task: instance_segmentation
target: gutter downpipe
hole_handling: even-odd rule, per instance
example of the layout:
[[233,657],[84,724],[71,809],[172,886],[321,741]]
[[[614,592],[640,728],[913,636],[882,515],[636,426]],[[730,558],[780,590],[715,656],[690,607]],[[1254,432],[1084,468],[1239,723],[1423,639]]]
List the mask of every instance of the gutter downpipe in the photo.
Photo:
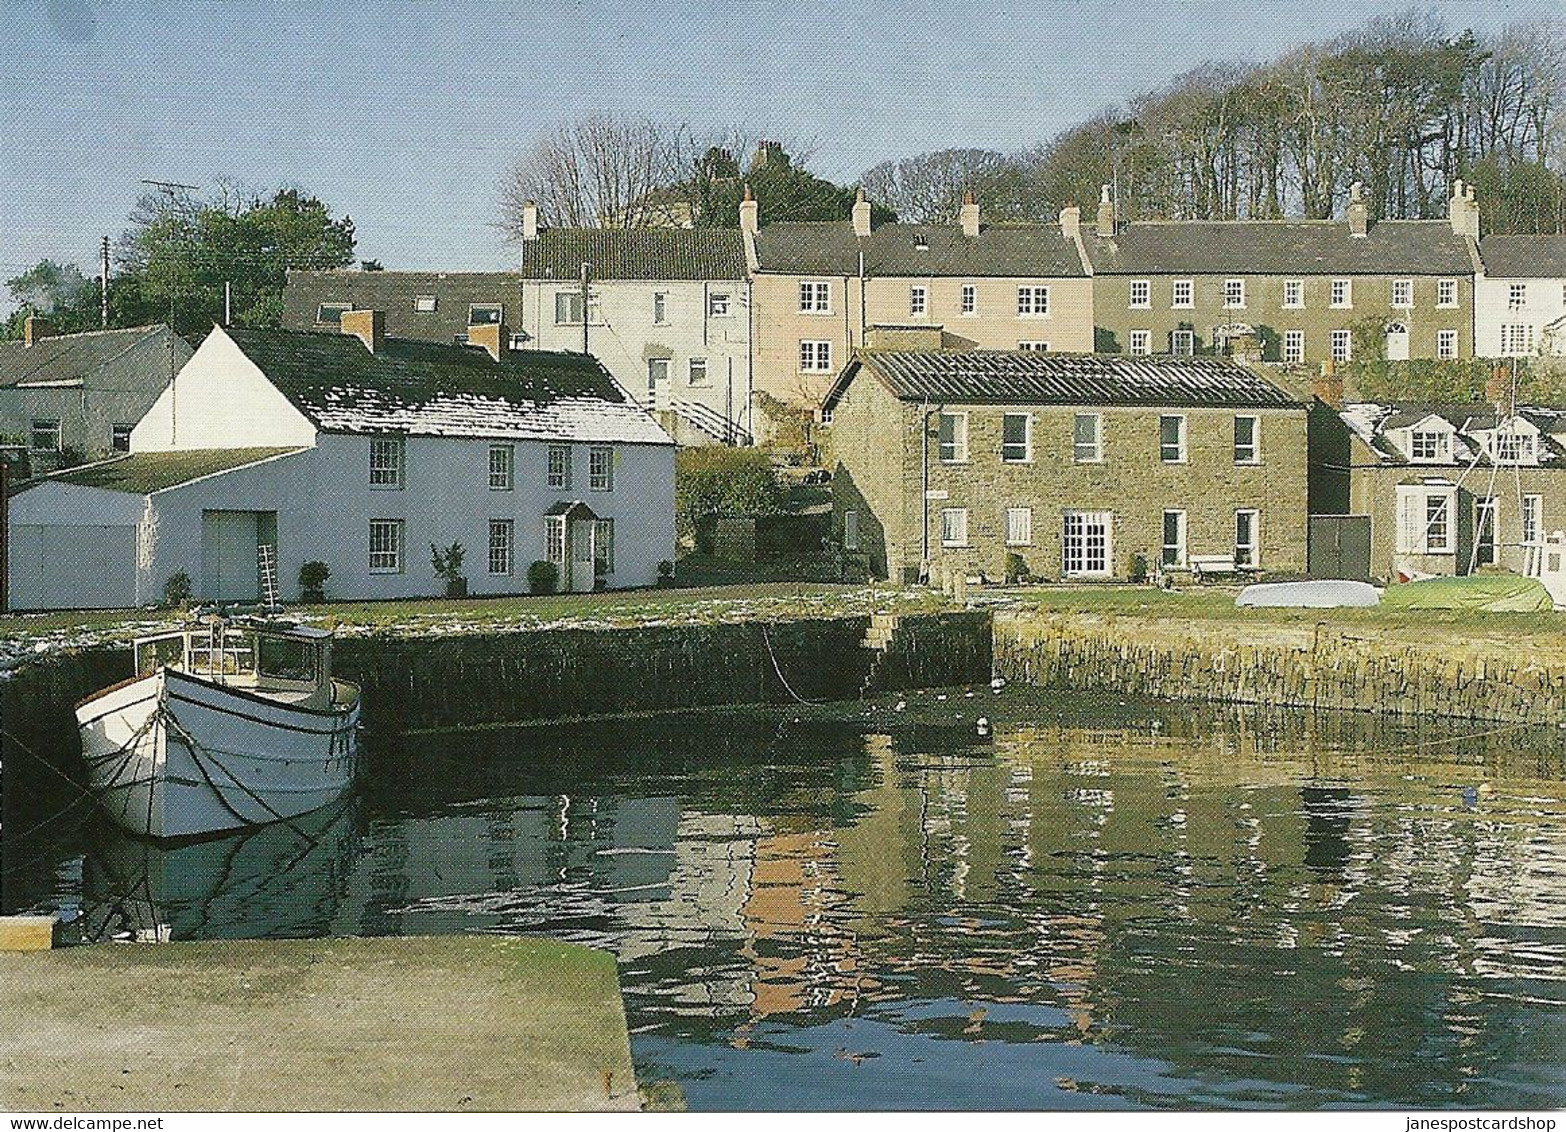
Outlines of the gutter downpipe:
[[921,561],[920,572],[927,584],[929,584],[931,565],[929,557],[929,487],[928,426],[932,411],[926,395],[922,409],[920,437],[921,441],[921,499],[922,517],[921,540]]

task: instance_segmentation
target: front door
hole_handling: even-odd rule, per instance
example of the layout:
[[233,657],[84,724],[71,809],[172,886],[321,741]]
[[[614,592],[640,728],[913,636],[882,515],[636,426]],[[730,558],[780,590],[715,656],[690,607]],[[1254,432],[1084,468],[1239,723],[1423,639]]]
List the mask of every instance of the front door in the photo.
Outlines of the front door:
[[1385,341],[1385,356],[1388,361],[1404,361],[1409,359],[1409,334],[1406,326],[1401,323],[1393,323],[1386,326]]
[[667,394],[670,371],[670,359],[659,358],[648,360],[648,389],[647,406],[656,410],[664,408],[663,401]]
[[1480,498],[1475,500],[1475,534],[1476,542],[1475,565],[1480,566],[1488,566],[1495,565],[1497,561],[1496,533],[1497,502],[1496,498]]
[[255,511],[212,511],[202,513],[203,581],[199,596],[207,600],[224,602],[235,601],[255,602],[259,597],[258,571],[259,515]]
[[595,587],[596,525],[593,520],[576,520],[571,522],[569,588],[570,592],[591,592]]

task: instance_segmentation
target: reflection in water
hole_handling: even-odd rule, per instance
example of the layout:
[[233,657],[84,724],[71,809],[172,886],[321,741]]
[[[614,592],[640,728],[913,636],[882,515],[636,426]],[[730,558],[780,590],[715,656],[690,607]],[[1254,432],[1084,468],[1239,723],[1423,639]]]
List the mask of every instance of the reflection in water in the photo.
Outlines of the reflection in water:
[[89,938],[166,923],[173,938],[474,932],[550,934],[615,951],[642,1078],[676,1078],[693,1107],[1555,1106],[1566,1102],[1566,834],[1562,742],[1553,732],[1454,744],[1450,728],[1402,729],[1357,718],[1184,711],[1156,706],[1010,701],[986,702],[996,739],[980,744],[966,725],[920,726],[879,707],[851,723],[739,713],[471,735],[417,736],[381,752],[363,802],[245,836],[161,851],[98,829],[75,843],[55,831],[5,893],[5,907],[81,907],[79,930]]

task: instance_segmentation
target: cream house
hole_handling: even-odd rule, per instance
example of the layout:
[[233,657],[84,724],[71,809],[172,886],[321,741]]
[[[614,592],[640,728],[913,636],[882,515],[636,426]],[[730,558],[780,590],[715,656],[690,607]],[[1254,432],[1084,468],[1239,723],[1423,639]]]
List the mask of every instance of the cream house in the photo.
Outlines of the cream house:
[[1566,355],[1566,235],[1507,235],[1486,237],[1479,245],[1483,271],[1476,276],[1474,325],[1475,355],[1494,358]]

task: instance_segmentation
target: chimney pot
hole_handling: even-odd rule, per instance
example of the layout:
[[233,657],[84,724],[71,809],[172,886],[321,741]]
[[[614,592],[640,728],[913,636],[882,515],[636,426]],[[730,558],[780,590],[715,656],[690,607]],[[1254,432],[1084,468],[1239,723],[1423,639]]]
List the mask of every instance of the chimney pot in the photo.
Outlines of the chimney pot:
[[980,231],[980,208],[971,191],[966,191],[964,197],[960,212],[961,225],[963,234],[966,238],[977,238]]
[[364,309],[343,312],[340,321],[341,333],[359,338],[364,345],[372,354],[380,352],[385,339],[385,311]]
[[759,229],[759,204],[755,199],[748,181],[744,190],[744,197],[739,208],[739,224],[742,231],[754,235]]
[[1081,209],[1073,203],[1062,209],[1059,215],[1059,221],[1063,237],[1068,240],[1075,241],[1080,238],[1081,218]]
[[852,220],[853,230],[856,237],[868,237],[871,233],[871,207],[866,199],[864,191],[861,187],[856,194],[856,200],[852,210]]
[[522,240],[527,241],[535,241],[538,237],[538,209],[535,201],[529,199],[523,204],[522,215]]
[[1479,236],[1479,209],[1475,200],[1473,186],[1465,184],[1460,178],[1453,181],[1453,194],[1449,204],[1449,222],[1455,234],[1477,240]]
[[1319,372],[1312,384],[1313,395],[1334,410],[1342,410],[1344,403],[1344,379],[1336,370],[1334,363],[1330,359],[1321,363]]
[[1101,237],[1111,237],[1115,234],[1116,224],[1116,212],[1114,203],[1111,197],[1111,186],[1106,184],[1101,186],[1101,195],[1097,210],[1096,226],[1097,234]]
[[1350,199],[1346,208],[1346,216],[1349,226],[1351,237],[1367,237],[1369,227],[1368,204],[1364,198],[1362,182],[1356,181],[1351,186]]
[[50,323],[44,318],[37,316],[27,316],[24,321],[24,347],[29,348],[41,339],[54,336],[56,332]]

